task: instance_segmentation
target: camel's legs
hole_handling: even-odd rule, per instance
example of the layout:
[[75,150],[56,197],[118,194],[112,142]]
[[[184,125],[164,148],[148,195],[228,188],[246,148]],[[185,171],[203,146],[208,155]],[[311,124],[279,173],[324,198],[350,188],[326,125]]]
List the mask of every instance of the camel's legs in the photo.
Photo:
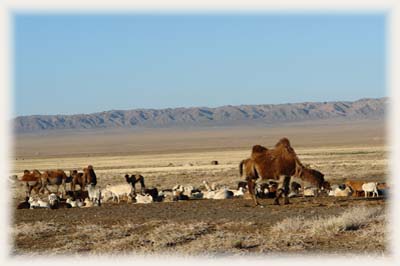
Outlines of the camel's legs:
[[284,204],[289,204],[289,200],[288,193],[289,195],[290,178],[292,177],[288,176],[284,176],[283,181],[281,176],[279,182],[278,190],[277,195],[274,202],[275,205],[280,205],[279,200],[282,196],[283,193],[284,197]]
[[259,203],[256,196],[255,191],[255,184],[254,180],[250,177],[246,177],[248,187],[249,191],[250,194],[254,202],[255,206],[259,205]]
[[284,204],[289,204],[289,196],[288,198],[289,190],[291,176],[285,176],[284,179],[283,183],[284,191],[284,198],[285,196]]

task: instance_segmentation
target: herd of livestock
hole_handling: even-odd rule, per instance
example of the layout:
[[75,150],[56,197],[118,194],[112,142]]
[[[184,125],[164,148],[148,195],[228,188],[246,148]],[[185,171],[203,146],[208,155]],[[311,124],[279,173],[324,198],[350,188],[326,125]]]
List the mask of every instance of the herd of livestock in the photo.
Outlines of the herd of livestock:
[[[62,170],[50,170],[42,172],[25,170],[23,176],[18,178],[19,182],[24,182],[26,190],[26,200],[18,204],[17,209],[52,208],[50,209],[99,206],[108,201],[119,202],[123,200],[136,203],[169,202],[198,199],[228,199],[238,197],[253,199],[254,203],[258,206],[258,198],[275,198],[274,204],[279,204],[279,198],[283,196],[285,200],[285,204],[289,203],[289,198],[301,196],[317,196],[323,194],[336,197],[351,196],[377,196],[384,195],[388,189],[385,183],[354,181],[347,181],[343,184],[333,185],[326,181],[323,174],[302,164],[291,146],[288,138],[282,138],[272,150],[260,145],[253,146],[250,158],[240,161],[239,168],[240,175],[244,177],[244,181],[240,181],[235,189],[215,183],[211,184],[204,180],[201,186],[196,188],[191,185],[177,185],[169,189],[149,188],[145,186],[144,178],[141,174],[131,175],[126,175],[120,184],[108,185],[101,189],[97,185],[97,178],[93,166],[89,165],[80,172],[76,170],[70,171],[69,176]],[[47,201],[40,199],[37,195],[47,191],[49,195]],[[52,193],[48,186],[56,186],[56,192]],[[299,178],[299,182],[293,181],[291,177]],[[136,184],[140,184],[140,192],[136,188]],[[67,183],[71,189],[66,191]],[[305,187],[304,183],[310,185]],[[36,195],[31,194],[33,190]],[[61,193],[58,192],[61,186]]]

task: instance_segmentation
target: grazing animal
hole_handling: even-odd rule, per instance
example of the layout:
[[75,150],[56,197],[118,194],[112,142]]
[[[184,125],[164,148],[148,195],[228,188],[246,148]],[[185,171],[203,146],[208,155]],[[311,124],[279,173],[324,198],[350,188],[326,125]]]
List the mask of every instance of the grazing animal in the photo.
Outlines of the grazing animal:
[[147,194],[143,195],[139,194],[137,194],[135,198],[136,202],[136,203],[141,204],[145,204],[152,203],[153,201],[153,197],[151,195]]
[[94,203],[99,206],[101,205],[101,191],[100,189],[95,187],[95,185],[91,184],[89,184],[88,187],[88,195],[90,200]]
[[345,182],[345,185],[350,187],[352,189],[353,193],[352,195],[355,196],[361,196],[363,192],[362,186],[364,183],[364,181],[353,181],[349,180]]
[[25,182],[26,189],[25,192],[27,197],[30,197],[31,195],[32,190],[34,190],[36,193],[37,194],[42,186],[41,177],[41,173],[37,170],[36,169],[31,172],[28,170],[24,170],[24,173],[22,177],[18,179],[19,181],[24,182]]
[[291,182],[290,186],[290,190],[296,194],[299,194],[301,187],[301,185],[299,183],[295,182]]
[[336,188],[332,191],[334,191],[333,196],[338,197],[346,197],[351,196],[353,191],[352,190],[349,186],[347,186],[343,189],[342,189],[339,187]]
[[57,195],[59,190],[60,184],[63,188],[62,195],[65,195],[66,191],[66,181],[68,178],[64,171],[60,169],[56,169],[58,170],[48,170],[43,172],[41,176],[41,180],[42,184],[41,190],[47,189],[48,193],[51,193],[47,186],[50,185],[56,185],[57,187]]
[[203,192],[203,197],[206,199],[228,199],[233,198],[234,195],[232,191],[230,191],[225,188],[221,189],[220,189],[212,191]]
[[84,202],[82,207],[83,207],[87,208],[95,206],[94,205],[94,204],[89,198],[85,198]]
[[75,192],[76,188],[76,185],[79,185],[82,191],[84,190],[87,182],[83,172],[79,172],[76,170],[72,170],[71,172],[70,170],[70,175],[69,179],[71,180],[70,185],[70,187],[71,191]]
[[59,200],[56,194],[52,193],[48,196],[49,204],[51,209],[57,209],[58,207]]
[[324,180],[324,174],[314,169],[303,167],[299,167],[299,172],[298,174],[299,178],[306,182],[307,182],[316,187],[320,190],[325,190],[330,191],[331,187],[329,182]]
[[289,196],[288,198],[290,180],[291,176],[298,176],[299,168],[304,168],[300,162],[294,150],[291,146],[289,140],[286,138],[281,138],[273,149],[268,149],[260,145],[255,145],[252,149],[251,158],[246,159],[241,161],[239,165],[239,172],[241,177],[243,174],[243,166],[244,168],[245,177],[248,184],[248,188],[255,204],[255,205],[259,205],[254,190],[257,179],[265,180],[266,179],[279,180],[279,189],[274,202],[275,204],[279,205],[279,199],[283,194],[285,199],[285,204],[289,204]]
[[130,178],[128,174],[126,174],[125,177],[126,182],[132,185],[133,190],[133,194],[136,195],[136,183],[140,183],[141,188],[141,192],[143,195],[145,188],[144,178],[143,176],[139,174],[140,175],[131,175]]
[[233,193],[233,197],[240,197],[244,196],[244,189],[243,187],[239,187],[239,189],[237,190],[229,190]]
[[304,188],[303,192],[303,196],[317,196],[318,192],[318,189],[314,187],[308,187]]
[[186,196],[189,198],[192,196],[192,193],[199,192],[201,191],[199,190],[194,188],[193,186],[189,185],[175,185],[172,189],[172,191],[180,192],[176,195],[180,194],[179,193]]
[[30,209],[30,206],[29,197],[25,197],[25,201],[22,202],[17,205],[17,209]]
[[239,181],[238,184],[237,189],[241,188],[241,187],[245,190],[247,190],[247,182],[245,181]]
[[211,160],[211,165],[218,165],[219,164],[217,160],[213,160],[212,162]]
[[376,194],[377,198],[379,196],[377,187],[378,183],[376,182],[370,182],[368,183],[364,183],[362,186],[363,192],[364,190],[365,198],[367,198],[370,192],[372,192],[372,196],[373,198]]
[[182,191],[178,190],[174,190],[173,193],[173,201],[176,201],[189,200],[189,196],[188,196],[184,194],[183,193]]
[[104,190],[102,194],[104,194],[108,192],[110,193],[113,200],[117,200],[118,204],[120,201],[120,197],[125,196],[133,198],[132,197],[132,191],[133,189],[131,185],[129,184],[124,184],[110,185],[108,184]]
[[75,200],[75,199],[68,198],[66,201],[66,203],[70,204],[72,208],[76,208],[81,206],[78,206],[78,204],[79,200]]
[[257,197],[262,198],[267,198],[269,194],[269,183],[258,183],[260,184],[256,184],[256,189],[255,187]]
[[202,199],[204,195],[203,196],[203,192],[200,191],[196,192],[198,191],[191,193],[190,198],[191,199]]
[[98,185],[97,184],[97,177],[95,173],[92,165],[88,165],[87,167],[83,169],[84,179],[85,177],[86,184],[92,184],[94,186]]
[[144,190],[144,194],[147,194],[151,196],[154,202],[162,201],[160,200],[162,199],[158,197],[158,193],[159,195],[157,188],[149,188],[151,189],[145,188]]
[[382,183],[378,183],[377,187],[379,195],[382,196],[386,196],[388,192],[389,188],[389,186],[384,182]]

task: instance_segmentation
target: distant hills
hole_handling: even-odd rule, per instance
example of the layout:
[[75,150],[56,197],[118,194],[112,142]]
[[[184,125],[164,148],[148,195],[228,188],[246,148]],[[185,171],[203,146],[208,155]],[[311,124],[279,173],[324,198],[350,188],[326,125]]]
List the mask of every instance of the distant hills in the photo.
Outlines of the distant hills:
[[174,127],[197,126],[212,126],[239,125],[248,123],[273,124],[285,122],[297,122],[311,120],[326,120],[339,118],[351,120],[358,119],[375,119],[384,118],[386,112],[387,98],[379,98],[377,99],[362,99],[355,101],[313,102],[278,104],[225,106],[213,108],[203,107],[179,108],[155,109],[114,110],[88,114],[64,115],[43,115],[21,116],[14,119],[14,129],[16,133],[33,132],[37,132],[49,130],[98,129],[125,128],[148,127]]

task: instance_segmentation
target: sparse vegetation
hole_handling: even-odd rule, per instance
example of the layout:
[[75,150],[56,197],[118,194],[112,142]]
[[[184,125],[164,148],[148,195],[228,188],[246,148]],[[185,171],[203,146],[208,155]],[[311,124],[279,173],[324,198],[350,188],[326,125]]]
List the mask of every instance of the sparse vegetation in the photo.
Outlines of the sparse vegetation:
[[[127,203],[115,204],[105,204],[99,208],[59,210],[16,210],[11,234],[13,239],[13,254],[121,254],[150,254],[154,253],[216,256],[238,254],[263,254],[297,252],[325,252],[329,253],[350,252],[387,253],[386,203],[384,199],[367,200],[350,198],[340,199],[323,197],[318,199],[310,198],[294,198],[288,206],[272,206],[272,200],[262,200],[263,208],[253,208],[250,201],[239,199],[215,201],[208,200],[168,203],[155,203],[142,206]],[[55,154],[51,157],[40,157],[14,161],[13,173],[20,175],[24,169],[81,169],[90,164],[94,166],[98,179],[98,186],[103,188],[107,184],[125,183],[124,174],[142,173],[147,187],[170,188],[179,183],[202,188],[202,180],[219,183],[234,188],[241,179],[238,175],[238,162],[250,155],[250,145],[241,139],[241,144],[220,150],[218,142],[223,134],[207,144],[208,135],[183,151],[164,151],[174,144],[169,141],[161,140],[152,135],[148,138],[153,144],[152,151],[127,155],[112,153],[105,155],[71,155],[72,148],[65,148],[63,155]],[[298,146],[294,140],[293,145],[302,162],[324,173],[327,180],[333,183],[340,183],[347,179],[362,179],[368,181],[385,181],[387,168],[386,148],[380,143],[336,145],[332,144],[324,146],[318,144]],[[14,202],[24,199],[24,190],[20,183],[12,183]],[[255,138],[252,132],[248,137],[250,144],[264,144],[265,137]],[[193,135],[176,145],[185,145],[193,140]],[[198,149],[211,144],[216,147],[209,149]],[[218,160],[218,165],[210,165],[212,160]],[[353,135],[348,141],[352,142],[357,136]],[[93,151],[94,146],[88,146],[88,151]],[[54,147],[47,143],[46,149]],[[270,142],[276,142],[276,136]],[[141,141],[139,136],[136,145]]]

